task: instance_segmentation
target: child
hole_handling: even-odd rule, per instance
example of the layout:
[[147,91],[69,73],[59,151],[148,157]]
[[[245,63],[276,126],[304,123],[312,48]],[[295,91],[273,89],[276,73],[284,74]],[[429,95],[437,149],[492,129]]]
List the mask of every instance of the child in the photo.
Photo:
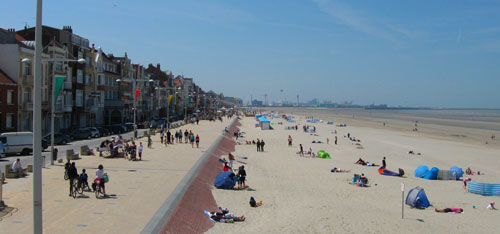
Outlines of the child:
[[151,136],[148,136],[148,148],[152,148],[152,141]]
[[138,152],[139,160],[142,160],[142,156],[143,146],[141,141],[140,144],[138,147]]
[[82,169],[82,172],[79,177],[79,187],[83,186],[83,188],[85,188],[85,184],[89,189],[90,190],[91,190],[89,185],[88,184],[88,175],[86,173],[86,169]]

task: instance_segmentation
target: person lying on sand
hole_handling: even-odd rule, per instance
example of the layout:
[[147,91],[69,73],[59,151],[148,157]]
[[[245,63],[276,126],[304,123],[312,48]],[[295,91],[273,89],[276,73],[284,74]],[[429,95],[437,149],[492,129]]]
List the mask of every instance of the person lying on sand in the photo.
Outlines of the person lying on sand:
[[369,163],[368,160],[364,166],[376,167],[377,165],[377,167],[381,165],[378,165],[374,163]]
[[492,210],[498,210],[494,207],[495,203],[493,200],[491,203],[490,201],[490,203],[487,207],[487,209]]
[[335,168],[331,169],[331,172],[334,173],[339,173],[350,172],[350,170],[342,170],[344,169],[333,167]]
[[360,158],[359,157],[358,161],[355,162],[355,164],[366,165],[366,162]]
[[230,223],[234,222],[243,221],[245,220],[245,216],[235,216],[228,211],[227,209],[223,210],[221,209],[222,212],[210,212],[210,218],[217,222],[221,222]]
[[251,207],[258,207],[262,204],[257,202],[256,201],[254,198],[255,197],[251,197],[249,203]]
[[461,208],[453,208],[437,209],[436,207],[435,211],[439,213],[452,213],[450,212],[457,213],[462,213],[463,211],[463,209]]

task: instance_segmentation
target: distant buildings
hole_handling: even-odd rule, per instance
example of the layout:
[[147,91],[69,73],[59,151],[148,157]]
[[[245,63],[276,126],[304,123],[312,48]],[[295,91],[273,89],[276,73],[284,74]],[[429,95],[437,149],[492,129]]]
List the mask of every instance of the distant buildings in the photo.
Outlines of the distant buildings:
[[[46,60],[53,59],[68,59],[73,60],[84,59],[86,63],[46,61],[42,63],[42,130],[45,135],[50,131],[51,108],[55,108],[55,131],[67,131],[81,127],[108,125],[119,123],[132,122],[135,108],[137,122],[147,121],[157,118],[164,118],[168,115],[172,118],[183,119],[185,114],[195,113],[204,114],[213,112],[224,106],[240,105],[242,102],[211,91],[206,92],[196,85],[193,79],[182,76],[174,76],[170,70],[162,70],[160,64],[144,66],[133,62],[126,53],[119,57],[109,53],[105,53],[101,47],[96,47],[83,36],[75,34],[71,26],[65,26],[60,29],[47,26],[43,26],[42,44],[43,48],[42,58]],[[35,28],[25,28],[19,31],[0,28],[0,104],[0,132],[13,131],[32,131],[33,115],[33,69]],[[52,89],[52,80],[56,77],[65,77],[54,107],[51,107]]]

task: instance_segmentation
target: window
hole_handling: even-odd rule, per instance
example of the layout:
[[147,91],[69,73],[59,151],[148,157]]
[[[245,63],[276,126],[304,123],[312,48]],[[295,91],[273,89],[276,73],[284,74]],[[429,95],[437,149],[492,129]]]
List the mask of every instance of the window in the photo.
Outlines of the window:
[[7,113],[6,118],[6,128],[9,129],[14,127],[13,124],[13,118],[14,114],[12,113]]
[[86,66],[89,67],[91,64],[91,58],[88,56],[85,57],[86,62]]
[[14,91],[12,90],[8,90],[7,93],[7,104],[9,105],[13,105],[14,103],[13,104],[13,99]]
[[76,106],[81,107],[83,106],[83,91],[81,90],[76,90]]
[[77,83],[78,83],[82,84],[83,82],[83,71],[80,69],[78,69],[77,72]]
[[67,93],[66,95],[65,93],[65,106],[72,106],[72,95],[71,93]]
[[98,83],[99,85],[103,85],[104,83],[102,79],[102,75],[98,75]]
[[90,78],[89,74],[86,73],[85,76],[85,83],[86,85],[90,85]]
[[24,75],[31,75],[31,63],[29,62],[25,62],[24,65]]
[[24,102],[31,103],[31,88],[27,87],[25,88],[24,89]]
[[55,69],[57,72],[62,72],[63,70],[63,62],[56,62]]

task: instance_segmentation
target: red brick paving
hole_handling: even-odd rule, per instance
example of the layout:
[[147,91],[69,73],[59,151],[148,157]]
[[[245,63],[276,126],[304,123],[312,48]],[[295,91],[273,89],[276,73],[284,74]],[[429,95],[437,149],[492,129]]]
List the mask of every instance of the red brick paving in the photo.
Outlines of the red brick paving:
[[211,191],[216,175],[222,171],[223,166],[218,160],[221,155],[226,155],[230,152],[234,152],[235,148],[235,141],[232,140],[233,132],[236,131],[241,124],[237,120],[229,129],[229,133],[222,139],[217,147],[211,154],[196,176],[177,206],[172,213],[163,227],[161,233],[189,234],[194,233],[204,233],[215,224],[204,214],[204,210],[215,211],[218,207]]

